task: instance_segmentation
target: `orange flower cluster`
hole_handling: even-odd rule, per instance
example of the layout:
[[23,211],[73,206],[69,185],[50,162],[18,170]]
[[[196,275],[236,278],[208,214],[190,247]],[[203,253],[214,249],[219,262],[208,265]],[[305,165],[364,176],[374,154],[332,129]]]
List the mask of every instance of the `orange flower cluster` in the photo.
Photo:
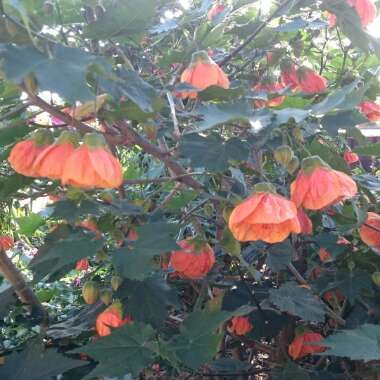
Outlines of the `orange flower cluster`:
[[289,355],[295,360],[300,359],[309,354],[316,353],[324,352],[326,348],[322,346],[316,345],[312,345],[320,342],[324,339],[321,334],[312,332],[305,332],[295,337],[291,344],[289,345],[288,350]]
[[380,254],[380,215],[376,213],[372,212],[368,212],[367,218],[364,224],[360,227],[359,232],[360,237],[364,243],[371,247],[373,251]]
[[373,122],[376,122],[380,120],[380,105],[376,103],[368,101],[366,101],[359,104],[359,109],[362,114],[369,120]]
[[237,206],[232,212],[229,219],[229,227],[234,237],[240,241],[252,241],[261,240],[270,243],[276,243],[284,240],[292,233],[301,233],[301,227],[297,215],[297,209],[294,203],[277,194],[271,185],[266,183],[255,185],[253,194]]
[[248,333],[252,330],[253,326],[248,317],[242,316],[236,316],[231,319],[227,328],[230,333],[240,336],[242,336]]
[[[206,51],[198,51],[200,52],[193,53],[191,62],[188,68],[185,69],[181,76],[181,82],[186,83],[197,89],[202,90],[206,89],[208,87],[213,85],[228,89],[230,85],[229,79],[220,67],[211,59]],[[186,91],[179,94],[182,98],[196,98],[198,92]]]
[[53,142],[50,134],[44,130],[39,130],[30,139],[17,143],[13,148],[8,159],[11,166],[15,171],[25,176],[38,177],[44,177],[55,180],[61,180],[63,185],[71,185],[83,188],[118,188],[122,183],[123,177],[120,162],[109,152],[104,139],[101,135],[94,133],[89,133],[84,136],[84,143],[78,148],[77,137],[75,133],[67,131],[62,133],[56,142]]
[[281,77],[282,83],[286,86],[290,87],[294,91],[299,90],[307,94],[314,94],[318,93],[323,92],[327,89],[328,84],[327,79],[320,75],[312,69],[305,67],[297,67],[293,63],[285,61],[281,66]]
[[344,173],[332,169],[323,161],[317,155],[303,159],[301,169],[297,176],[296,180],[291,185],[291,198],[297,207],[303,207],[310,210],[319,210],[328,207],[341,201],[353,197],[357,192],[357,185],[349,176]]
[[207,244],[198,244],[192,240],[188,239],[187,240],[183,240],[177,243],[181,248],[181,250],[171,252],[170,262],[169,265],[182,277],[190,279],[199,279],[205,277],[215,263],[215,258],[213,249]]
[[12,248],[14,244],[14,242],[13,238],[9,235],[0,235],[0,251],[6,251]]
[[[264,92],[269,94],[272,93],[277,93],[282,91],[286,87],[280,82],[264,82],[256,85],[253,89],[254,91],[259,92]],[[285,96],[278,96],[268,100],[255,100],[254,104],[257,108],[270,107],[275,107],[281,105],[285,99]]]
[[102,336],[107,336],[111,334],[113,328],[117,328],[129,323],[133,321],[132,317],[128,315],[123,320],[122,316],[123,312],[122,311],[122,305],[119,303],[114,303],[106,309],[106,310],[99,314],[96,320],[96,330],[99,336],[104,337]]

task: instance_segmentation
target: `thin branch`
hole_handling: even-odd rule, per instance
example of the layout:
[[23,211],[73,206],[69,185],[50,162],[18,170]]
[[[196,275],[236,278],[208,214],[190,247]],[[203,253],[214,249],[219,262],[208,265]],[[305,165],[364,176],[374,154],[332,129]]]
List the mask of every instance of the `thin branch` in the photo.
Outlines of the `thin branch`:
[[173,181],[180,181],[184,178],[188,176],[200,175],[205,173],[199,173],[196,172],[192,173],[188,173],[181,175],[173,177],[162,177],[150,179],[134,179],[126,180],[124,181],[124,185],[141,185],[152,184],[163,183]]
[[[266,21],[262,22],[248,37],[245,41],[236,48],[227,56],[218,64],[221,66],[225,65],[227,63],[242,50],[257,37],[257,36],[267,25],[269,23],[279,15],[288,5],[294,1],[295,0],[287,0],[282,4],[280,4],[278,8],[268,17]],[[294,5],[299,2],[296,0]]]
[[141,148],[146,152],[150,154],[161,161],[173,172],[176,177],[183,176],[183,178],[179,181],[197,190],[201,190],[203,186],[200,182],[196,180],[187,174],[185,169],[179,164],[175,161],[172,158],[168,153],[163,151],[151,143],[141,136],[130,126],[125,122],[121,121],[116,123],[116,124],[120,129],[123,134],[129,145],[135,144]]

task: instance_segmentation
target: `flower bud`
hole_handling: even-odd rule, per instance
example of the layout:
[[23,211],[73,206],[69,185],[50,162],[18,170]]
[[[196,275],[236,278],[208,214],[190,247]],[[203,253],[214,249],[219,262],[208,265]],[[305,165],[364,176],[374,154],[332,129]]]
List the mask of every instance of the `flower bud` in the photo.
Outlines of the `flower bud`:
[[372,274],[372,280],[376,286],[380,287],[380,271],[377,271]]
[[293,151],[288,145],[282,145],[274,150],[274,157],[276,161],[285,167],[287,167],[289,163],[290,163],[294,156],[294,152]]
[[123,280],[123,278],[119,276],[115,275],[111,277],[111,286],[114,291],[117,291],[121,284],[122,284]]
[[97,283],[93,281],[87,281],[84,285],[82,289],[82,294],[84,301],[88,304],[94,304],[97,300],[99,296],[99,291]]
[[298,157],[294,156],[291,160],[287,166],[287,169],[288,173],[292,175],[293,174],[298,170],[300,164],[299,161]]

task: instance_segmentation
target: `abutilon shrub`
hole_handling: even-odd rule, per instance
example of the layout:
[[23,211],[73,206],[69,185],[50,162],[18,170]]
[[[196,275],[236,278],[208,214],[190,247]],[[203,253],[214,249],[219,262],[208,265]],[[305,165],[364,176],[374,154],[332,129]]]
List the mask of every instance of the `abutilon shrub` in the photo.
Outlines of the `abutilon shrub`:
[[61,379],[66,380],[114,379],[145,380],[211,379],[288,380],[378,380],[380,369],[380,127],[380,65],[378,0],[292,0],[260,1],[230,0],[185,0],[17,1],[5,0],[1,2],[0,49],[0,379],[19,380]]

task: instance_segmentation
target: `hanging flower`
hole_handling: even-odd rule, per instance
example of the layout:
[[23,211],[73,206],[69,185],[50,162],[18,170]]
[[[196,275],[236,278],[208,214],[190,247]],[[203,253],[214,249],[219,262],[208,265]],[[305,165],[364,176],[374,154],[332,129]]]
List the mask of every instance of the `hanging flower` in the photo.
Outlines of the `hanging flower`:
[[319,210],[337,203],[343,200],[353,197],[357,192],[357,185],[349,176],[342,172],[331,169],[318,155],[303,159],[301,169],[296,179],[291,185],[291,198],[297,207],[303,206],[305,209],[314,210]]
[[231,319],[227,328],[230,333],[240,336],[242,336],[248,333],[252,330],[253,327],[248,317],[242,316],[236,316]]
[[358,15],[361,21],[362,26],[365,28],[375,20],[377,13],[377,9],[375,3],[371,0],[347,0],[347,3],[354,8]]
[[[229,88],[230,83],[228,78],[221,68],[209,57],[206,51],[198,51],[200,52],[193,53],[191,62],[188,68],[185,69],[181,76],[181,82],[188,84],[199,90],[203,90],[212,85],[218,86],[226,89]],[[183,92],[179,95],[184,98],[197,98],[197,92]]]
[[300,224],[301,229],[301,233],[307,235],[311,235],[313,232],[313,227],[312,222],[308,216],[302,208],[299,208],[297,211],[297,217]]
[[103,136],[96,133],[90,133],[85,135],[83,145],[75,150],[68,159],[63,169],[62,180],[62,185],[70,185],[83,188],[116,188],[122,185],[123,177],[121,163],[109,151]]
[[14,246],[14,242],[13,238],[9,235],[0,235],[0,251],[6,251],[10,249]]
[[122,315],[122,305],[116,302],[106,309],[106,310],[99,314],[96,320],[96,331],[100,337],[111,335],[112,329],[117,328],[129,323],[133,322],[132,316],[126,316],[123,320]]
[[213,21],[214,19],[215,18],[225,10],[225,5],[218,1],[210,8],[210,9],[207,14],[207,17],[208,21]]
[[75,269],[78,271],[87,271],[89,268],[89,263],[88,259],[80,259],[82,260],[78,260],[76,263]]
[[77,224],[78,227],[81,227],[91,232],[94,232],[96,236],[95,235],[95,239],[100,239],[101,237],[101,233],[95,221],[90,219],[85,219],[87,220],[83,220],[78,223]]
[[233,210],[229,219],[229,227],[234,237],[240,241],[252,241],[261,240],[270,243],[277,243],[284,240],[292,233],[301,233],[301,227],[297,217],[297,209],[294,203],[277,194],[271,185],[266,183],[255,185],[253,194],[241,203]]
[[285,86],[289,87],[293,90],[297,90],[299,86],[299,82],[297,74],[296,66],[290,61],[290,63],[288,60],[284,60],[281,64],[281,80]]
[[345,151],[343,155],[343,157],[346,163],[349,165],[353,164],[359,161],[359,157],[356,153],[349,151]]
[[368,212],[367,218],[364,224],[360,227],[359,232],[360,237],[362,241],[370,247],[375,252],[380,254],[380,215],[376,213],[372,212]]
[[52,142],[52,137],[49,131],[42,129],[35,132],[30,139],[25,140],[17,143],[12,149],[9,156],[8,160],[12,168],[17,172],[25,176],[35,177],[39,176],[34,167],[34,164],[37,157],[44,149],[47,146]]
[[77,134],[69,131],[63,131],[59,137],[56,143],[48,146],[39,153],[34,162],[33,167],[38,176],[53,179],[60,179],[62,176],[64,166],[67,160],[74,151],[77,144],[78,138]]
[[312,345],[316,343],[322,342],[324,338],[321,334],[312,332],[305,332],[295,337],[291,344],[289,345],[288,350],[289,355],[294,359],[292,360],[297,360],[309,354],[315,353],[319,353],[324,352],[326,348],[324,346]]
[[[269,83],[271,82],[264,82],[256,85],[253,89],[254,91],[259,92],[264,92],[268,94],[281,92],[281,91],[285,89],[282,83],[275,82]],[[270,107],[274,107],[278,106],[282,104],[285,98],[285,96],[278,96],[276,97],[271,98],[273,99],[265,100],[255,100],[254,103],[257,108]]]
[[380,120],[380,105],[374,102],[368,101],[366,101],[359,104],[359,109],[362,114],[369,120],[372,122],[375,122]]
[[215,263],[215,258],[213,249],[207,244],[198,243],[193,240],[187,239],[188,240],[183,240],[177,243],[181,248],[181,250],[171,252],[170,262],[169,265],[182,277],[192,279],[199,279],[205,277]]
[[297,70],[297,74],[299,86],[302,92],[309,94],[314,94],[318,93],[323,92],[327,89],[327,83],[328,85],[327,79],[317,73],[313,70],[305,67],[302,67]]
[[332,261],[332,257],[330,253],[324,248],[320,248],[320,249],[318,253],[320,260],[324,263]]
[[337,18],[335,14],[329,12],[325,12],[327,13],[327,20],[330,28],[331,28],[335,27],[337,22]]

